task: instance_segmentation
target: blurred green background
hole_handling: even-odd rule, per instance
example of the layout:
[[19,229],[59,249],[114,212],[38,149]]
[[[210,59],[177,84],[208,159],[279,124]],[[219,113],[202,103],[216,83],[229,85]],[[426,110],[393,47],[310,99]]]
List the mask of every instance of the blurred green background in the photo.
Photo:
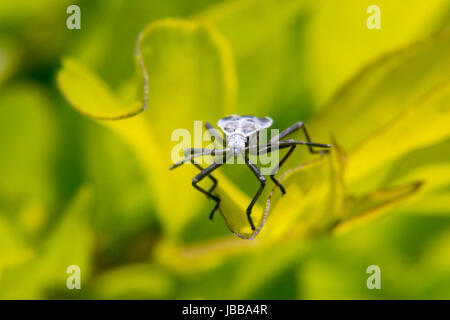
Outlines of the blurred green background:
[[[0,299],[450,299],[450,34],[450,4],[448,0],[412,1],[389,0],[311,1],[301,0],[177,1],[77,1],[19,0],[0,4]],[[244,166],[225,167],[219,178],[219,194],[225,199],[222,210],[211,223],[207,218],[213,204],[192,188],[190,180],[197,170],[189,165],[169,173],[172,129],[179,128],[193,129],[193,119],[214,122],[230,113],[273,117],[274,127],[282,129],[302,119],[308,125],[313,141],[334,144],[333,153],[285,178],[288,194],[281,200],[274,189],[268,221],[254,240],[241,240],[232,234],[225,223],[246,235],[248,226],[241,225],[245,207],[259,184]],[[85,115],[119,114],[143,104],[142,72],[136,52],[136,41],[143,32],[138,49],[149,75],[148,109],[136,118],[119,121],[96,121]],[[73,3],[81,7],[81,30],[66,29],[66,7]],[[81,290],[66,289],[67,266],[78,265],[81,269]],[[381,30],[369,30],[366,25],[368,5],[377,4],[381,11]],[[369,290],[366,285],[368,265],[381,267],[381,290]],[[303,149],[283,170],[295,167],[310,157]],[[255,214],[261,219],[272,185],[268,186]]]

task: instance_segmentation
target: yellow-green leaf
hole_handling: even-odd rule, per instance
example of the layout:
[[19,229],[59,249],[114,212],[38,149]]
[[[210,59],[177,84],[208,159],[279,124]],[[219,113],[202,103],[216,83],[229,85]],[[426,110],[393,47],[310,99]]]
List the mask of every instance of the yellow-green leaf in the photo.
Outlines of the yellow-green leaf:
[[[343,2],[332,0],[324,0],[313,10],[307,27],[307,36],[305,46],[308,74],[311,79],[312,88],[314,96],[319,105],[329,99],[337,89],[353,77],[364,66],[385,54],[428,36],[441,25],[436,17],[447,11],[449,7],[448,0],[432,0],[428,1],[412,0],[407,2],[391,0],[352,0]],[[368,8],[374,5],[378,6],[380,13],[380,29],[368,29],[367,20],[374,15],[374,11],[367,12]],[[418,67],[411,63],[411,71]]]
[[58,86],[65,96],[68,101],[81,113],[89,117],[102,120],[114,120],[131,116],[143,111],[143,102],[137,101],[126,107],[104,82],[93,72],[83,65],[72,59],[67,58],[62,61],[62,69],[58,72],[57,79]]
[[431,165],[424,165],[423,167],[417,168],[399,179],[395,180],[398,183],[403,183],[406,181],[423,181],[424,183],[420,193],[399,206],[398,211],[405,213],[411,213],[429,215],[433,214],[438,215],[446,215],[450,214],[450,195],[448,192],[450,185],[450,164],[443,164],[435,163]]
[[435,143],[444,140],[450,136],[450,82],[444,85],[439,87],[428,94],[421,100],[408,107],[405,111],[382,129],[364,142],[360,147],[355,150],[350,157],[347,166],[346,176],[349,181],[352,181],[362,177],[367,173],[387,162],[397,158],[409,151]]
[[266,209],[268,216],[266,226],[259,236],[262,241],[272,241],[284,238],[303,238],[314,237],[329,232],[338,218],[341,211],[343,199],[343,187],[341,177],[341,170],[338,163],[336,151],[286,172],[279,179],[287,191],[283,197],[278,189],[274,188],[268,199]]
[[22,263],[28,259],[32,257],[33,252],[21,238],[19,233],[14,229],[12,224],[0,214],[0,254],[1,258],[0,263],[0,280],[2,275],[2,274],[5,269],[14,267]]
[[259,232],[264,225],[266,216],[262,207],[257,202],[253,208],[251,216],[256,229],[255,231],[252,230],[247,217],[246,210],[251,201],[251,198],[240,190],[222,176],[215,192],[220,197],[221,201],[220,212],[230,230],[237,236],[244,239],[253,239]]
[[290,102],[304,93],[306,86],[300,75],[305,71],[301,59],[303,41],[302,36],[304,21],[308,20],[307,11],[316,4],[303,0],[289,0],[285,1],[269,0],[235,0],[233,1],[225,1],[209,8],[194,18],[199,20],[213,23],[229,41],[232,47],[238,71],[239,81],[239,101],[237,109],[239,113],[245,114],[258,112],[261,116],[273,114],[280,111],[280,105]]
[[[139,37],[137,57],[144,69],[143,75],[148,77],[148,111],[145,117],[153,131],[158,135],[159,145],[167,151],[173,146],[169,142],[174,129],[182,128],[191,129],[195,120],[215,122],[221,116],[230,113],[234,107],[236,96],[236,83],[234,66],[230,50],[226,41],[212,26],[204,24],[180,20],[167,19],[155,22],[143,30]],[[164,153],[165,159],[170,160],[170,154]]]
[[440,85],[450,80],[450,32],[443,32],[423,41],[418,42],[399,51],[382,58],[364,69],[336,95],[330,103],[317,117],[312,128],[319,139],[327,138],[331,133],[349,155],[354,150],[369,137],[389,125],[407,109],[416,105],[423,96]]
[[173,289],[174,285],[172,280],[167,273],[157,267],[143,263],[141,264],[133,264],[117,268],[100,275],[93,285],[93,291],[94,297],[102,297],[102,299],[160,299],[166,297]]
[[[336,164],[330,157],[323,157],[301,165],[282,174],[278,179],[286,189],[287,193],[283,197],[278,187],[274,186],[267,199],[262,196],[261,202],[266,202],[264,207],[256,203],[252,211],[251,217],[256,229],[252,230],[247,217],[246,210],[252,199],[222,177],[215,192],[221,199],[220,212],[230,230],[237,236],[243,239],[255,239],[257,235],[263,241],[272,242],[281,238],[291,231],[299,221],[308,217],[308,222],[303,225],[307,230],[309,226],[311,229],[320,228],[314,223],[318,222],[326,224],[337,213],[342,192],[340,180]],[[322,215],[326,210],[328,216],[325,220]],[[268,227],[263,228],[267,223]],[[265,231],[258,235],[263,230]]]
[[413,194],[418,191],[422,184],[421,182],[415,182],[409,184],[382,190],[378,190],[371,193],[359,196],[351,195],[346,196],[340,219],[336,224],[336,227],[335,231],[339,232],[346,229],[356,221],[360,221],[361,219],[374,216],[372,214],[382,209],[386,208],[395,203]]
[[[143,99],[144,87],[148,86],[147,110],[138,116],[120,121],[101,121],[102,124],[110,128],[121,136],[136,154],[149,182],[157,203],[157,213],[166,232],[171,236],[176,236],[181,228],[198,213],[204,213],[200,203],[210,204],[203,195],[196,191],[191,185],[192,177],[199,172],[194,166],[186,165],[170,172],[168,167],[172,164],[171,151],[179,142],[171,140],[171,136],[175,129],[185,129],[191,132],[192,143],[194,136],[194,121],[213,121],[231,112],[234,107],[236,82],[235,72],[228,44],[213,27],[205,24],[181,20],[169,19],[152,23],[140,34],[137,48],[138,72],[142,85],[139,96]],[[82,82],[72,87],[66,86],[61,88],[69,100],[85,95],[94,98],[96,90],[100,90],[104,86],[85,87]],[[78,103],[71,101],[82,110],[87,110],[94,105],[85,99],[81,99]],[[117,100],[104,93],[105,103],[112,103],[112,108],[118,108]]]
[[5,205],[20,203],[26,198],[29,202],[48,203],[52,199],[54,188],[52,165],[57,139],[57,119],[55,114],[52,110],[53,104],[52,100],[40,84],[29,82],[17,82],[6,87],[0,93],[0,147],[3,155],[0,159],[0,193]]
[[88,223],[89,215],[91,211],[92,191],[88,188],[81,188],[50,234],[44,240],[43,244],[39,245],[33,258],[19,266],[6,270],[0,278],[0,298],[5,299],[44,299],[51,290],[66,291],[67,267],[75,264],[80,267],[82,274],[82,287],[90,274],[93,235]]

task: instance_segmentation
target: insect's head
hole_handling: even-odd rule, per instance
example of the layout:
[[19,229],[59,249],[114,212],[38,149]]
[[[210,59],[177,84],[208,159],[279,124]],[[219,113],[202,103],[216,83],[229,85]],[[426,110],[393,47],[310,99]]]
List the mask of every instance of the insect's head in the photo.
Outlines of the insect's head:
[[249,115],[245,116],[233,115],[232,116],[228,116],[219,120],[217,124],[219,126],[226,136],[231,136],[237,134],[242,135],[240,136],[248,137],[253,134],[264,129],[268,128],[272,125],[273,121],[270,117],[261,118],[254,116]]

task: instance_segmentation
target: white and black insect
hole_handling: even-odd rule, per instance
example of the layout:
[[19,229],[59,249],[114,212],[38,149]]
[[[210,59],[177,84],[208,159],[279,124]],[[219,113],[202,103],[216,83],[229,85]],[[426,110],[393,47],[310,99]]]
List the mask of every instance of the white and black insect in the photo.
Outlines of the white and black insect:
[[[272,180],[280,189],[283,194],[287,193],[285,189],[275,177],[275,174],[292,153],[297,145],[304,145],[308,146],[310,153],[325,153],[329,150],[316,150],[312,147],[328,148],[332,145],[311,142],[309,134],[303,122],[298,122],[286,129],[276,136],[271,138],[267,144],[261,146],[256,143],[249,143],[256,140],[249,138],[268,128],[272,125],[273,121],[270,117],[261,118],[249,115],[244,116],[232,115],[219,120],[217,124],[224,133],[224,139],[210,123],[206,122],[205,127],[214,139],[226,148],[220,149],[212,149],[190,148],[184,150],[185,159],[171,166],[170,169],[174,169],[185,163],[193,163],[201,172],[192,179],[192,186],[213,200],[217,203],[210,214],[210,219],[212,219],[215,212],[219,207],[221,199],[212,193],[217,185],[217,180],[210,174],[215,170],[227,162],[228,158],[233,157],[235,158],[243,156],[246,164],[257,178],[260,182],[260,187],[246,210],[247,217],[252,230],[256,230],[251,217],[252,208],[258,199],[264,188],[266,183],[266,179],[255,164],[250,161],[249,157],[249,153],[254,152],[258,155],[271,152],[282,149],[289,148],[288,152],[283,157],[269,175]],[[205,169],[193,161],[195,157],[206,156],[218,156],[223,161],[215,161]],[[296,141],[292,139],[283,140],[285,137],[300,129],[305,135],[307,141]],[[197,184],[207,176],[213,183],[212,187],[208,190],[204,189]]]

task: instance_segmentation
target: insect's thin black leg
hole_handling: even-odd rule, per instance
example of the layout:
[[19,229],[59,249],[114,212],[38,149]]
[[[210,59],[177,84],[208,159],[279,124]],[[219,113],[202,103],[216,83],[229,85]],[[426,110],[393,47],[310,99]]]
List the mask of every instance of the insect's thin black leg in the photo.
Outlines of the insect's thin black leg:
[[214,137],[214,142],[216,141],[220,143],[223,146],[225,146],[224,141],[219,133],[219,132],[213,125],[208,122],[205,122],[204,126],[212,137]]
[[248,220],[252,230],[254,231],[255,227],[253,222],[251,216],[252,209],[262,192],[265,186],[266,180],[266,179],[261,173],[257,167],[251,162],[250,161],[246,155],[245,160],[245,161],[247,165],[255,175],[257,177],[260,182],[260,186],[256,194],[252,200],[246,211]]
[[219,154],[225,154],[229,150],[227,149],[209,149],[189,148],[191,149],[186,149],[184,153],[187,154],[190,152],[200,151],[197,153],[195,153],[185,157],[184,159],[178,162],[173,164],[169,169],[171,170],[176,168],[186,163],[191,162],[193,158],[206,155],[213,156]]
[[206,155],[207,153],[212,151],[212,149],[198,148],[187,148],[183,150],[183,155],[186,157],[190,156],[188,155],[198,154],[200,153]]
[[[192,158],[198,157],[206,154],[203,153],[196,153],[198,154],[193,154],[176,163],[169,167],[169,170],[172,170],[179,167],[180,166],[188,162],[190,162],[194,159]],[[208,156],[209,154],[209,153],[207,154]]]
[[285,189],[279,181],[275,178],[275,174],[279,169],[284,162],[288,159],[291,154],[292,154],[296,147],[295,143],[294,145],[292,145],[288,151],[284,156],[277,166],[273,169],[270,175],[270,176],[272,180],[280,189],[283,195],[287,192],[286,191]]
[[[210,193],[216,188],[217,184],[217,179],[211,175],[209,174],[208,176],[213,183],[213,186],[207,191]],[[201,171],[202,171],[205,169],[198,164],[192,159],[191,161],[193,165],[194,165]]]
[[[312,142],[309,135],[308,131],[304,123],[300,121],[294,124],[281,132],[281,133],[270,140],[270,143],[275,143],[290,134],[300,129],[304,132],[307,142]],[[316,150],[310,145],[308,146],[310,153],[327,153],[330,151],[328,150]]]
[[216,204],[211,213],[209,217],[212,221],[215,211],[219,208],[220,202],[220,198],[211,193],[211,192],[204,189],[197,184],[207,176],[209,176],[211,172],[220,167],[223,163],[213,163],[193,178],[192,183],[193,187],[204,194],[209,198],[213,199],[216,203]]
[[229,150],[227,149],[215,149],[197,148],[187,148],[183,150],[183,154],[186,158],[187,157],[190,155],[196,154],[209,155],[213,155],[226,153]]
[[277,143],[269,144],[263,146],[258,154],[262,154],[272,152],[281,149],[290,148],[288,152],[284,156],[277,166],[271,172],[270,176],[272,180],[280,189],[283,195],[287,192],[281,184],[275,177],[275,174],[281,166],[289,157],[293,152],[297,145],[306,145],[312,147],[328,148],[332,147],[328,144],[324,144],[316,143],[301,141],[296,141],[291,139],[289,140],[281,141]]
[[263,154],[290,147],[294,145],[304,145],[312,147],[326,148],[330,148],[332,146],[329,144],[325,144],[317,143],[302,141],[296,141],[292,139],[287,140],[281,141],[277,143],[275,142],[272,144],[267,144],[262,147],[259,153],[259,154]]
[[256,147],[256,153],[259,154],[260,148],[259,149],[260,137],[260,132],[259,132],[255,135],[257,136]]

